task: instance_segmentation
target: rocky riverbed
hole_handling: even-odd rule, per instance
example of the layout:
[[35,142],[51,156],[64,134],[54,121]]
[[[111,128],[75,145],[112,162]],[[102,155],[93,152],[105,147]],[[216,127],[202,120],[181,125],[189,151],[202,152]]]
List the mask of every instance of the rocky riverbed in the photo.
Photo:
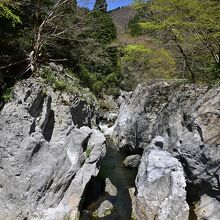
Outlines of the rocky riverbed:
[[199,87],[194,85],[182,85],[162,83],[149,86],[139,85],[134,92],[124,93],[120,101],[120,108],[119,115],[114,132],[114,140],[122,151],[132,154],[139,152],[143,152],[141,163],[136,180],[136,189],[133,207],[136,218],[148,220],[155,219],[168,220],[173,219],[177,220],[194,219],[200,220],[204,219],[209,220],[216,220],[220,219],[220,88]]
[[[128,220],[132,219],[145,220],[220,220],[220,88],[199,87],[194,85],[183,85],[160,83],[149,86],[140,84],[134,92],[122,93],[118,100],[119,109],[113,113],[106,113],[106,121],[100,120],[96,106],[75,94],[68,94],[64,92],[55,91],[50,87],[46,87],[41,79],[29,78],[16,84],[13,91],[11,100],[4,107],[0,113],[0,220],[26,220],[103,219]],[[106,137],[112,140],[107,142],[107,154],[106,151]]]
[[120,153],[116,146],[109,140],[106,144],[107,151],[105,156],[102,161],[99,175],[91,182],[87,190],[87,194],[85,196],[85,202],[81,212],[82,214],[80,219],[83,220],[99,219],[112,220],[116,219],[125,220],[131,219],[132,215],[132,203],[130,195],[128,190],[135,186],[135,180],[137,173],[137,169],[131,169],[124,166],[123,163],[125,156],[123,153]]

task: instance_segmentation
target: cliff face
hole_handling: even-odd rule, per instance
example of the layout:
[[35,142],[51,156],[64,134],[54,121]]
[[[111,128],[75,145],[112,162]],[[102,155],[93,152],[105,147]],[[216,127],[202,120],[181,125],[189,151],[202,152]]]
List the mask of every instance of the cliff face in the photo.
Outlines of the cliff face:
[[[198,219],[217,220],[220,214],[220,87],[209,88],[181,85],[169,85],[165,83],[161,83],[151,86],[140,86],[133,92],[123,94],[120,100],[120,111],[116,123],[110,130],[114,129],[113,136],[120,149],[131,154],[138,153],[143,154],[136,179],[136,193],[132,197],[135,217],[139,220],[184,220],[193,219],[193,214]],[[0,114],[0,220],[28,219],[45,220],[77,219],[87,185],[92,176],[96,176],[99,170],[100,161],[105,154],[105,136],[95,128],[96,114],[95,105],[89,103],[76,95],[55,91],[49,86],[45,86],[41,79],[30,78],[15,85],[11,101],[5,105]]]
[[[137,191],[137,201],[145,201],[149,196],[140,192],[145,188],[144,192],[152,186],[147,179],[149,174],[149,165],[154,157],[149,157],[151,151],[153,138],[157,138],[153,148],[170,153],[171,156],[178,159],[183,168],[186,181],[187,201],[195,206],[195,211],[198,219],[218,219],[220,215],[220,117],[220,87],[212,88],[213,89],[203,87],[170,85],[163,83],[150,86],[139,86],[134,92],[126,93],[121,97],[121,104],[119,116],[114,133],[115,139],[123,151],[127,151],[131,154],[144,151],[141,164],[136,181]],[[158,168],[155,163],[155,169],[168,169],[169,165],[162,168]],[[158,187],[157,195],[165,189]],[[155,197],[153,195],[150,200],[154,201]],[[185,188],[183,182],[181,187]],[[158,205],[156,210],[160,210]],[[177,220],[182,218],[173,218]],[[146,204],[142,203],[145,208]]]
[[78,214],[78,210],[85,188],[91,177],[97,175],[99,168],[99,162],[105,154],[105,138],[102,133],[95,129],[92,129],[92,125],[95,118],[95,107],[76,96],[54,91],[49,87],[46,88],[40,79],[35,79],[31,78],[20,82],[15,86],[12,101],[5,105],[0,114],[0,220],[39,219],[55,220],[67,218],[75,219]]

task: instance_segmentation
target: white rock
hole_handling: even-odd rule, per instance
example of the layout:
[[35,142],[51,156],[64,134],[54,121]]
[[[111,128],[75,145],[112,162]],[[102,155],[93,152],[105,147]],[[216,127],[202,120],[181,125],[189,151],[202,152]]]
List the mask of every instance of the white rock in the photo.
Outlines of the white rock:
[[105,192],[109,194],[111,196],[117,196],[117,189],[111,182],[109,178],[106,178],[105,183]]
[[111,214],[112,214],[113,210],[114,207],[113,207],[112,203],[107,200],[106,200],[102,202],[100,206],[93,214],[94,217],[103,218]]
[[152,144],[149,149],[145,151],[142,157],[141,164],[140,164],[136,181],[137,194],[135,211],[138,219],[153,220],[155,219],[160,220],[188,220],[189,210],[188,204],[186,202],[186,193],[185,189],[186,185],[183,169],[181,163],[169,153],[157,148],[156,146]]
[[203,196],[202,194],[200,201],[196,204],[195,205],[195,213],[197,217],[198,220],[204,220],[202,219],[211,220],[219,220],[220,218],[220,202],[215,199],[208,196],[209,195],[204,194]]
[[[29,219],[42,220],[59,220],[70,215],[74,220],[78,214],[78,207],[83,196],[85,188],[92,176],[96,176],[99,170],[98,163],[105,154],[105,137],[100,131],[92,129],[88,127],[91,123],[92,111],[85,102],[77,101],[75,96],[65,94],[65,103],[63,100],[64,95],[59,92],[53,92],[49,86],[45,91],[44,84],[39,80],[31,78],[20,82],[15,86],[12,101],[5,105],[0,114],[0,219],[17,220]],[[92,148],[89,159],[87,160],[84,152],[88,147],[89,144]]]

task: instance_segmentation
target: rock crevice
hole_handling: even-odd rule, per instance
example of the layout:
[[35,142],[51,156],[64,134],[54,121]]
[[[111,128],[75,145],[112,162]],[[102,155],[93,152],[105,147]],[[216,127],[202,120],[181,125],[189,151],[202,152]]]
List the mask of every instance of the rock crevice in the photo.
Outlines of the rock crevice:
[[[219,130],[220,126],[220,87],[211,88],[192,85],[181,85],[162,83],[149,86],[143,85],[139,85],[134,92],[126,93],[120,98],[120,108],[119,115],[114,132],[114,138],[121,150],[126,151],[130,154],[143,150],[142,162],[140,167],[143,167],[143,161],[150,158],[149,150],[152,145],[156,146],[158,150],[164,150],[169,153],[173,158],[177,158],[183,168],[187,186],[187,200],[190,205],[201,203],[206,200],[212,201],[215,206],[220,203],[220,134]],[[139,173],[137,179],[137,198],[140,197],[140,193],[148,182],[147,176],[144,177],[140,172],[150,175],[149,167],[150,165],[150,159],[145,165],[145,169],[139,168]],[[197,214],[198,219],[205,218],[209,220],[219,219],[220,212],[214,213],[210,213],[212,209],[207,207],[206,214]],[[149,198],[141,196],[144,204]],[[166,183],[166,177],[160,184]],[[177,217],[169,219],[182,219]],[[169,208],[164,207],[163,211]],[[155,199],[155,194],[151,199]],[[204,194],[209,197],[203,197]],[[158,174],[156,167],[155,172]],[[151,186],[154,186],[153,181]],[[141,180],[138,179],[142,176]],[[152,202],[152,208],[154,207]],[[148,219],[154,219],[153,217]]]
[[[15,86],[11,102],[7,103],[0,113],[0,162],[1,166],[0,173],[0,220],[38,219],[51,220],[60,220],[68,217],[72,219],[77,218],[79,210],[80,202],[83,196],[87,184],[93,176],[96,176],[99,170],[99,162],[105,154],[105,137],[100,131],[91,128],[91,121],[95,111],[85,101],[81,102],[80,98],[53,90],[49,87],[45,90],[41,80],[31,78],[20,82]],[[81,111],[74,112],[72,108],[79,109],[87,109],[83,114]],[[92,146],[89,155],[84,151]],[[75,100],[79,99],[77,103],[71,100]],[[73,116],[79,121],[73,120]],[[80,106],[76,105],[80,102]]]

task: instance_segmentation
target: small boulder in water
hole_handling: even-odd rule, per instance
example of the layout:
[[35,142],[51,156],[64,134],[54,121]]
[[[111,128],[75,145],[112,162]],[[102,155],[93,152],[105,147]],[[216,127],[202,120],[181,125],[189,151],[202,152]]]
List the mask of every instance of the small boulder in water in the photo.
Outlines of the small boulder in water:
[[93,217],[98,218],[103,218],[112,214],[113,212],[114,207],[113,207],[112,203],[107,200],[106,200],[104,201],[103,201],[97,210],[93,213]]
[[105,185],[105,192],[109,194],[111,196],[117,196],[117,189],[111,182],[109,178],[106,178],[105,183],[106,187]]
[[125,167],[133,168],[137,168],[139,165],[141,160],[141,156],[137,154],[138,155],[131,155],[125,158],[125,161],[124,159],[123,163]]
[[207,220],[215,220],[220,219],[220,202],[218,201],[214,198],[207,196],[209,195],[204,194],[203,196],[202,194],[200,201],[195,204],[196,210],[195,208],[195,213],[197,217],[198,220],[206,219]]

